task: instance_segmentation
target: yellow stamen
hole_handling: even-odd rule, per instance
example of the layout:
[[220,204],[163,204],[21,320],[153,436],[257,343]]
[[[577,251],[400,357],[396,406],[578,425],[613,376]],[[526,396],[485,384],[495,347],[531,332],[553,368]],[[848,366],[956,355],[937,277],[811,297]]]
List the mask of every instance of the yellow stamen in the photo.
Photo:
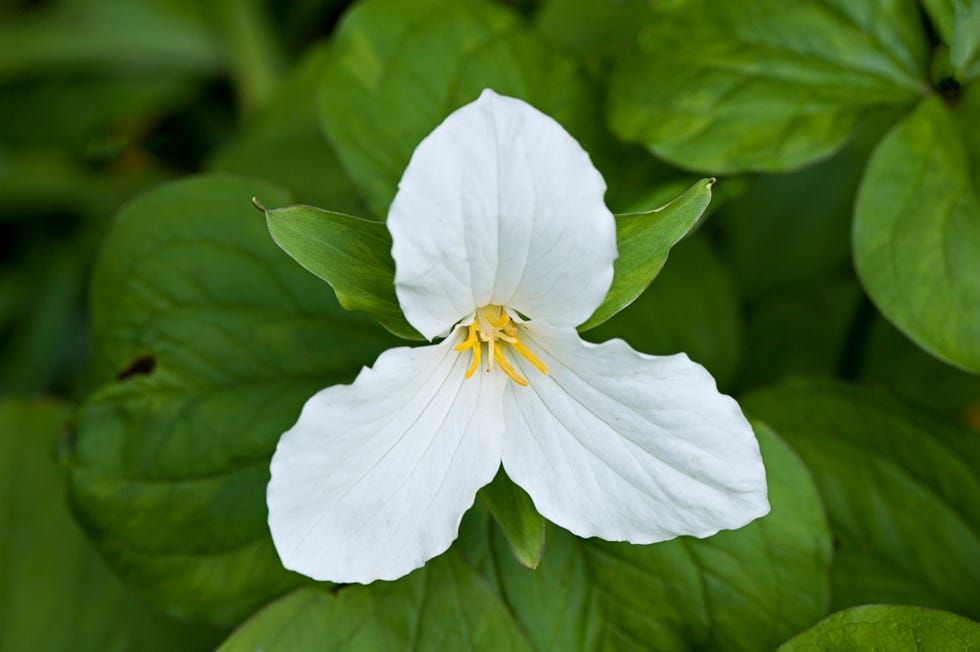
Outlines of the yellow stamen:
[[518,327],[512,320],[511,316],[500,306],[489,305],[477,310],[464,340],[455,346],[455,350],[460,351],[472,350],[473,359],[471,365],[463,377],[468,380],[480,365],[482,354],[482,343],[487,343],[486,371],[491,372],[496,364],[509,379],[522,387],[528,385],[528,381],[518,373],[505,355],[504,344],[509,344],[524,358],[543,374],[548,374],[548,368],[520,341]]
[[498,347],[495,351],[495,358],[499,364],[501,370],[514,382],[523,387],[528,386],[528,381],[518,374],[502,355],[501,351]]
[[517,351],[543,374],[548,374],[549,372],[545,364],[529,350],[526,347],[523,343],[517,340],[512,345]]
[[473,352],[473,361],[471,365],[464,375],[464,379],[469,379],[478,367],[480,362],[481,354],[481,346],[477,336],[478,331],[474,323],[469,328],[469,335],[462,343],[458,344],[454,347],[456,351],[464,351],[471,348]]

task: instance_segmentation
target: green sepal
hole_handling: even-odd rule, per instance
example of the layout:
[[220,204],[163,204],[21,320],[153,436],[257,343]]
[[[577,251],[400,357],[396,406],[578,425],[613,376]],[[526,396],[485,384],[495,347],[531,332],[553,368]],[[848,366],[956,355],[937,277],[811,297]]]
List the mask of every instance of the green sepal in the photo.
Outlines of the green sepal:
[[614,277],[610,289],[602,303],[587,321],[579,327],[578,331],[585,331],[601,324],[636,300],[662,269],[671,248],[696,226],[711,200],[711,189],[716,180],[712,177],[700,180],[676,199],[663,207],[643,212],[618,214],[616,219],[618,257],[614,264]]
[[341,306],[348,310],[368,313],[393,334],[407,339],[420,340],[424,339],[406,320],[399,306],[394,289],[394,261],[391,255],[392,239],[384,223],[304,205],[296,205],[265,211],[267,224],[273,239],[286,253],[307,270],[328,283],[334,290]]
[[525,567],[535,570],[541,561],[544,553],[546,524],[545,520],[537,511],[531,499],[526,492],[510,480],[501,469],[490,484],[481,489],[478,494],[500,527],[516,560]]

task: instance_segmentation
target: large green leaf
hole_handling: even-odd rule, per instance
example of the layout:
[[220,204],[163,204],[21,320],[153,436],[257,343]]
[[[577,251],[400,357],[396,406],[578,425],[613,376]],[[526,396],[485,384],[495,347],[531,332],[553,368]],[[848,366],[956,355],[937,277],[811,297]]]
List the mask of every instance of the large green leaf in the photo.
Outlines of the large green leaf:
[[358,4],[346,15],[337,32],[333,55],[320,84],[320,108],[323,128],[345,167],[377,216],[384,216],[415,146],[453,110],[477,98],[482,89],[490,87],[500,93],[523,98],[560,122],[575,135],[596,130],[593,93],[571,62],[522,29],[513,13],[497,4],[482,0],[460,0],[449,4],[435,0],[370,0]]
[[579,539],[556,527],[549,528],[547,554],[534,572],[515,563],[502,537],[495,537],[492,557],[502,593],[537,650],[754,650],[769,649],[826,614],[829,595],[830,536],[816,488],[801,460],[765,426],[756,426],[766,466],[772,513],[737,531],[720,533],[706,540],[687,538],[646,546]]
[[660,271],[666,261],[671,248],[687,234],[698,222],[711,200],[711,188],[715,179],[702,179],[680,196],[665,206],[647,212],[620,214],[616,218],[618,256],[614,264],[614,278],[608,293],[602,303],[593,314],[578,330],[585,331],[602,323],[633,302],[647,287]]
[[749,395],[741,402],[749,414],[766,420],[791,443],[811,469],[824,498],[836,543],[833,602],[836,608],[876,602],[913,604],[942,608],[976,618],[980,612],[980,479],[975,472],[980,462],[980,440],[973,434],[916,412],[890,398],[844,384],[827,381],[802,381],[789,383]]
[[829,155],[845,142],[855,125],[875,107],[910,104],[927,90],[928,47],[915,0],[876,0],[856,3],[843,0],[810,0],[803,2],[740,0],[720,3],[707,0],[663,4],[651,12],[649,24],[639,35],[641,53],[621,58],[614,71],[609,94],[609,120],[614,131],[625,140],[642,143],[665,159],[687,168],[717,172],[752,170],[784,171]]
[[741,356],[742,326],[738,296],[729,270],[718,258],[704,238],[696,234],[687,238],[671,250],[670,261],[647,289],[628,307],[600,326],[583,334],[586,339],[598,342],[617,337],[625,340],[636,350],[651,354],[664,355],[684,351],[695,361],[707,367],[721,387],[728,387],[733,380]]
[[366,318],[342,311],[326,285],[300,268],[271,242],[263,217],[249,203],[254,194],[283,205],[289,198],[272,186],[228,177],[203,177],[164,186],[136,200],[121,212],[98,262],[92,282],[93,380],[99,388],[86,402],[79,416],[70,489],[76,513],[109,563],[140,592],[173,612],[230,624],[301,580],[282,568],[267,531],[265,497],[269,461],[280,434],[294,422],[305,399],[323,387],[350,380],[360,365],[370,362],[392,340]]
[[0,533],[0,650],[52,652],[67,650],[90,652],[137,650],[210,650],[222,632],[180,623],[155,612],[125,590],[98,559],[71,518],[64,499],[64,473],[57,465],[53,454],[63,438],[69,411],[64,405],[48,400],[8,399],[0,403]]
[[526,640],[504,607],[479,576],[454,554],[450,552],[408,576],[392,583],[380,582],[373,585],[344,587],[332,595],[313,588],[302,589],[268,606],[247,621],[219,648],[219,652],[251,652],[257,650],[328,650],[347,651],[412,650],[440,652],[450,650],[501,652],[530,649]]
[[980,624],[946,612],[916,607],[900,606],[868,605],[852,608],[833,614],[813,627],[790,640],[779,648],[780,652],[817,652],[831,650],[847,650],[851,652],[877,652],[881,650],[892,652],[917,652],[924,650],[951,652],[973,652],[980,649]]
[[876,151],[870,163],[857,199],[853,237],[855,264],[864,287],[883,314],[903,332],[934,355],[970,371],[980,372],[980,199],[977,183],[979,170],[971,170],[970,157],[952,115],[938,98],[931,96],[889,134]]

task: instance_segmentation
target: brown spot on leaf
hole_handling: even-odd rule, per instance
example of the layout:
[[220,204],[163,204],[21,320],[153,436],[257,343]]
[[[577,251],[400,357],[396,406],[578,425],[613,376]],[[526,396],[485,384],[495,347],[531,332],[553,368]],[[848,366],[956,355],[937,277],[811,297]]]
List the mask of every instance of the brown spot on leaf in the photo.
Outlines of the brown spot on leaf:
[[150,355],[143,355],[133,359],[127,367],[117,374],[116,378],[120,381],[125,380],[131,377],[139,375],[148,375],[156,368],[156,360],[154,356]]

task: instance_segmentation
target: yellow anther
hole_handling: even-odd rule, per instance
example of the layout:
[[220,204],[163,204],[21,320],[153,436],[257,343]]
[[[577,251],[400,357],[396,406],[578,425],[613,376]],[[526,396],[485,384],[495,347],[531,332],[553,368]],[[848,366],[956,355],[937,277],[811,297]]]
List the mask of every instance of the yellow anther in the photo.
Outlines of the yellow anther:
[[472,323],[469,326],[466,338],[454,347],[456,351],[472,350],[473,359],[471,365],[463,377],[468,380],[480,365],[482,354],[482,343],[487,343],[487,372],[493,371],[495,363],[508,378],[522,387],[528,385],[528,381],[518,373],[505,356],[503,344],[509,344],[524,358],[543,374],[548,374],[548,368],[520,341],[518,328],[509,315],[502,307],[490,305],[477,310]]

